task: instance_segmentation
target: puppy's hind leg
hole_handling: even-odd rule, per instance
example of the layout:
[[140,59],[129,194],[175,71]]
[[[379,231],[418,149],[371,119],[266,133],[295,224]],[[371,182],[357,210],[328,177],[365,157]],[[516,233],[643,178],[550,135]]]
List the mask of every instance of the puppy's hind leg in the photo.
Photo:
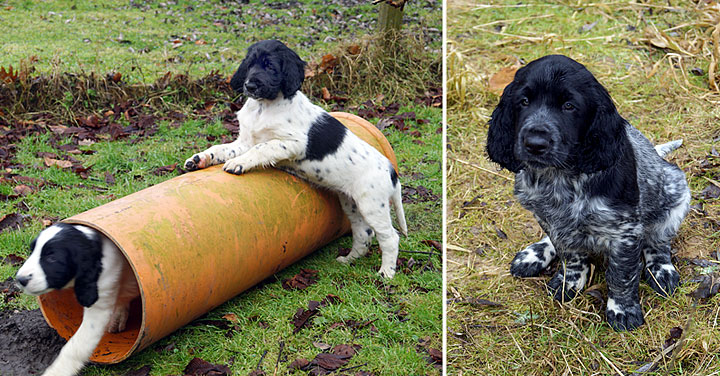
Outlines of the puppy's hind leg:
[[399,251],[399,236],[392,224],[389,207],[386,199],[365,195],[355,200],[359,211],[365,221],[372,229],[375,233],[382,253],[382,260],[380,269],[378,273],[385,278],[390,279],[394,277],[396,270],[396,264]]
[[337,261],[344,263],[348,263],[360,257],[362,257],[367,253],[372,241],[373,231],[360,214],[354,201],[349,197],[341,193],[339,195],[339,199],[342,208],[351,223],[353,240],[352,248],[350,252],[347,256],[341,256],[337,257]]
[[675,290],[680,284],[679,274],[671,262],[671,248],[669,243],[660,245],[658,244],[646,244],[643,250],[643,254],[645,259],[645,267],[644,276],[647,283],[659,294],[666,297],[672,295]]
[[513,276],[520,277],[534,277],[539,275],[542,270],[548,267],[550,263],[554,260],[557,254],[556,250],[547,235],[539,241],[530,245],[522,250],[518,252],[511,263],[510,271]]

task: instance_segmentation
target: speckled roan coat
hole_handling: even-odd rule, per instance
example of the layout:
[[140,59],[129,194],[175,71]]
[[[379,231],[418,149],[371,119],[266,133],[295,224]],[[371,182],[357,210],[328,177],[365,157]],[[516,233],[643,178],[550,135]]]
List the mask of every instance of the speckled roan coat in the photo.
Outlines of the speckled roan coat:
[[524,207],[532,212],[547,236],[517,253],[511,265],[511,274],[520,277],[536,276],[558,256],[562,266],[547,284],[551,293],[559,301],[571,300],[587,283],[591,255],[599,254],[607,261],[606,279],[608,286],[607,321],[615,330],[632,330],[644,322],[638,294],[640,277],[643,273],[650,286],[662,295],[671,295],[679,283],[679,275],[672,264],[670,244],[689,208],[690,193],[683,171],[663,159],[666,154],[680,146],[681,140],[653,147],[649,140],[619,115],[608,93],[584,66],[567,57],[552,55],[534,61],[518,71],[513,81],[505,90],[491,118],[487,146],[489,158],[515,173],[515,195]]

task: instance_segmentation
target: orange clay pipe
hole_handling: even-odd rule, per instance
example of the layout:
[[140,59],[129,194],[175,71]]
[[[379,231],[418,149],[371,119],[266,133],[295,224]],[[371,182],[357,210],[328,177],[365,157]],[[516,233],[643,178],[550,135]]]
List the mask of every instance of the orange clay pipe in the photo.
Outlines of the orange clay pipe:
[[[220,165],[188,173],[69,218],[63,222],[86,225],[101,232],[114,242],[127,258],[137,278],[141,294],[133,303],[126,331],[115,334],[106,333],[90,359],[94,362],[104,364],[117,363],[146,347],[349,231],[349,225],[334,194],[314,187],[300,179],[275,169],[261,170],[238,176],[223,172]],[[82,307],[77,303],[72,288],[48,293],[39,297],[42,312],[50,326],[67,340],[76,331],[82,321]],[[398,168],[392,148],[379,130],[363,119],[347,113],[330,113],[354,133],[379,150]]]

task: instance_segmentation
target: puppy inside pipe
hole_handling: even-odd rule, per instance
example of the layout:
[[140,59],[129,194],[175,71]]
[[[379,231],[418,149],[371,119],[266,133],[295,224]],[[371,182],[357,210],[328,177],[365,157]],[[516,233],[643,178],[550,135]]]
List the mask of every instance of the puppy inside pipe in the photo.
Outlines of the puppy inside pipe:
[[[140,297],[132,302],[126,329],[119,333],[106,333],[90,359],[93,363],[115,364],[148,346],[349,231],[349,224],[334,193],[317,188],[298,178],[278,170],[268,169],[238,176],[223,172],[220,165],[180,176],[69,218],[62,222],[88,226],[100,232],[117,245],[132,267],[140,289]],[[48,324],[67,340],[74,334],[82,320],[83,308],[77,301],[71,288],[51,292],[38,297],[42,312]],[[375,126],[361,118],[347,113],[330,113],[354,133],[384,154],[397,167],[395,156],[389,143]]]

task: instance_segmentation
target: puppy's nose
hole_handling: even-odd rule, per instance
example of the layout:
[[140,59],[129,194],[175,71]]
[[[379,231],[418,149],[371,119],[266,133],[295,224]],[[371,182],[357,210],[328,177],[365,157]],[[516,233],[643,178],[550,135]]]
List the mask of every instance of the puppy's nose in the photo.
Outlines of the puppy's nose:
[[527,134],[524,140],[524,145],[527,151],[532,154],[538,156],[543,154],[547,152],[550,147],[550,141],[546,135],[536,134]]
[[249,92],[254,92],[257,88],[257,84],[247,81],[244,85],[245,90]]
[[27,285],[30,280],[32,276],[32,274],[31,274],[27,276],[16,276],[16,280],[19,284],[23,286],[23,287]]

